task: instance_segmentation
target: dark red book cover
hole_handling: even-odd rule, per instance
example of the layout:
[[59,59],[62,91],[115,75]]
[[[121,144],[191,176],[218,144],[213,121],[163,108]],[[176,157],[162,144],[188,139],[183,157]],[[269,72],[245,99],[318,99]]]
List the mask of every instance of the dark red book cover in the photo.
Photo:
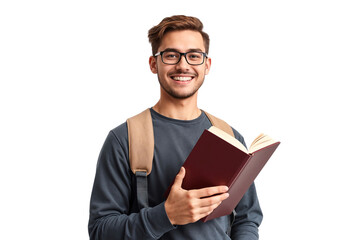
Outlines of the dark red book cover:
[[253,153],[249,154],[245,153],[231,144],[205,129],[204,131],[183,165],[186,170],[186,174],[182,186],[185,190],[197,189],[214,186],[225,185],[229,187],[229,197],[225,200],[209,215],[201,220],[205,222],[214,218],[230,214],[236,206],[278,146],[280,142],[274,143]]

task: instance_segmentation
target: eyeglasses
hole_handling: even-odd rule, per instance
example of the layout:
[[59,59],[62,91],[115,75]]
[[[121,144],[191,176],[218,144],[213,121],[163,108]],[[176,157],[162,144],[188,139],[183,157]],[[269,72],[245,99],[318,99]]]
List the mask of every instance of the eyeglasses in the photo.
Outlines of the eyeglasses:
[[206,53],[202,52],[194,51],[183,53],[177,51],[171,50],[167,50],[156,53],[154,56],[156,57],[160,55],[162,62],[165,64],[171,65],[175,65],[179,63],[181,59],[181,55],[185,57],[186,61],[189,65],[201,65],[204,63],[204,59],[208,57]]

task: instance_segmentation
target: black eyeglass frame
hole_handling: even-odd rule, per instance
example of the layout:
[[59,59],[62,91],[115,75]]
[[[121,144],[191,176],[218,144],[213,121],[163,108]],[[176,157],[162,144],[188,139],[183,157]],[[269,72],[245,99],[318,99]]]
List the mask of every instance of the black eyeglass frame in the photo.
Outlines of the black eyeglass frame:
[[[188,64],[191,65],[195,66],[202,65],[205,61],[206,58],[208,58],[208,56],[205,52],[197,51],[191,51],[184,53],[179,52],[175,50],[165,50],[160,52],[159,52],[155,54],[154,53],[154,57],[161,56],[161,59],[164,64],[170,65],[174,65],[178,64],[181,60],[181,58],[183,55],[185,59]],[[174,52],[180,54],[180,56],[177,62],[175,63],[165,63],[163,59],[163,54],[166,52]],[[190,53],[201,53],[203,55],[203,59],[202,63],[197,64],[189,63],[189,62],[187,58],[187,54],[189,54]]]

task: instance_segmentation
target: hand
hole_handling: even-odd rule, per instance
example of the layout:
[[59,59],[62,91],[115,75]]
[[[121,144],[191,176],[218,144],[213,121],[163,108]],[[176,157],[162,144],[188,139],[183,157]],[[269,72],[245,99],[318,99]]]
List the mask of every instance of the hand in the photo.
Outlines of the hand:
[[214,209],[220,205],[222,201],[228,198],[229,194],[227,192],[229,187],[225,186],[221,186],[211,187],[194,190],[188,190],[182,189],[181,185],[183,180],[185,176],[185,168],[182,167],[176,177],[173,186],[172,186],[168,197],[165,203],[165,210],[170,221],[174,225],[182,225],[198,221],[200,219],[210,214]]

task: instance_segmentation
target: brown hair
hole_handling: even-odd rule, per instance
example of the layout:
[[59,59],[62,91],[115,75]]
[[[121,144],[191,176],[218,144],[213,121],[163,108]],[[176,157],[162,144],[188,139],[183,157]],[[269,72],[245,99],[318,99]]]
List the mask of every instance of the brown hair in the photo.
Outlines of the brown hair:
[[202,31],[203,27],[202,22],[198,18],[194,17],[187,16],[181,15],[174,15],[176,16],[168,17],[164,18],[159,24],[151,28],[148,33],[149,42],[151,43],[153,56],[156,54],[161,43],[162,38],[167,32],[179,30],[191,30],[198,31],[202,35],[204,43],[205,48],[205,52],[208,53],[209,51],[209,42],[210,42],[208,34]]

